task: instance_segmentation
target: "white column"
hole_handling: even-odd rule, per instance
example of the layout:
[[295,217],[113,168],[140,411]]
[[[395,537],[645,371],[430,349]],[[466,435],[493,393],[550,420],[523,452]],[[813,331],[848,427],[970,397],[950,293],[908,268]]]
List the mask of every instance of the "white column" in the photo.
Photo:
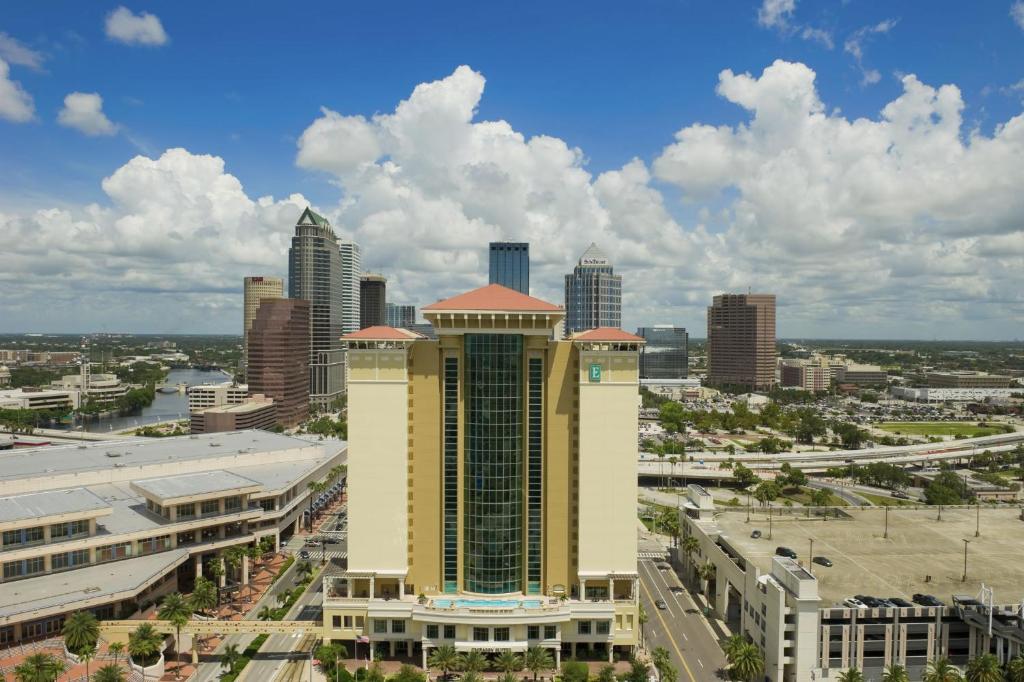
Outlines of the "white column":
[[249,583],[249,557],[243,554],[241,564],[242,579],[241,581],[243,585]]
[[195,555],[195,569],[196,573],[195,577],[198,578],[202,576],[202,555]]

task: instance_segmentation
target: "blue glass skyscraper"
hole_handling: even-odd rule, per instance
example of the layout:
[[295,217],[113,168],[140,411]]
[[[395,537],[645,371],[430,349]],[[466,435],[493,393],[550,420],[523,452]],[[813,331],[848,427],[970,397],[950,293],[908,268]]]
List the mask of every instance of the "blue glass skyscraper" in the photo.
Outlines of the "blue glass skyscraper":
[[491,242],[489,246],[489,283],[502,285],[529,296],[529,244],[516,242]]

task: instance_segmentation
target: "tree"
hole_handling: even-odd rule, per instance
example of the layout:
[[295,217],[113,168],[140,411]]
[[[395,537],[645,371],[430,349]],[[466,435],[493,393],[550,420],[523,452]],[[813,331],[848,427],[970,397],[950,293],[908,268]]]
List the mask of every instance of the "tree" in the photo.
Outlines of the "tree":
[[108,645],[108,652],[114,655],[114,665],[117,665],[120,657],[123,653],[125,649],[124,643],[119,641],[115,641]]
[[441,645],[431,651],[428,661],[428,668],[440,670],[442,679],[447,679],[451,671],[456,670],[458,663],[458,655],[454,647],[447,645]]
[[144,622],[129,634],[128,651],[133,660],[142,667],[148,667],[158,660],[163,638],[154,628],[151,624]]
[[126,678],[125,674],[122,668],[115,664],[109,664],[101,667],[93,677],[93,682],[125,682]]
[[864,677],[861,671],[856,667],[852,667],[841,673],[838,677],[838,682],[864,682]]
[[426,675],[409,664],[403,664],[395,675],[389,678],[389,682],[426,682]]
[[817,507],[828,506],[832,501],[832,492],[826,488],[817,488],[812,490],[810,497],[811,505]]
[[586,663],[572,659],[562,661],[561,672],[561,678],[562,682],[587,682],[589,675],[589,670]]
[[634,658],[630,660],[631,670],[623,677],[624,682],[646,682],[648,676],[649,666],[646,664]]
[[220,591],[219,586],[221,578],[224,576],[224,567],[222,562],[218,557],[208,565],[208,570],[215,584],[217,585],[215,606],[219,608],[220,602]]
[[533,675],[534,682],[536,682],[539,674],[545,672],[554,668],[554,660],[552,654],[548,649],[539,647],[531,647],[526,651],[525,662],[525,666]]
[[14,668],[15,679],[19,682],[54,682],[64,670],[64,663],[51,654],[41,653],[28,655],[22,662]]
[[752,682],[761,675],[764,669],[764,659],[759,649],[754,645],[750,643],[746,643],[737,650],[729,661],[731,671],[736,679],[748,682]]
[[[474,671],[464,673],[461,678],[461,682],[484,682],[484,678],[479,673]],[[369,682],[369,678],[363,681],[365,682]]]
[[952,664],[948,658],[943,657],[929,662],[926,668],[923,678],[923,682],[959,682],[963,679],[959,670]]
[[699,548],[699,541],[694,535],[689,535],[682,540],[681,547],[687,559],[687,565],[689,566],[692,564],[693,556]]
[[722,648],[727,660],[731,660],[732,658],[740,648],[748,643],[746,638],[740,634],[734,634],[727,638],[724,643]]
[[972,499],[973,495],[965,482],[954,471],[943,471],[937,475],[925,488],[924,492],[925,500],[929,505],[952,505],[961,504]]
[[312,532],[313,524],[313,506],[316,496],[324,490],[325,488],[324,484],[318,481],[309,481],[307,487],[309,492],[308,497],[308,502],[309,506],[308,511],[308,520],[307,529]]
[[968,663],[966,671],[966,678],[967,682],[1003,682],[1005,679],[1001,670],[997,657],[990,653],[986,653],[971,659]]
[[892,664],[883,671],[882,682],[910,682],[909,674],[903,666],[896,664]]
[[237,644],[228,644],[225,648],[220,657],[220,668],[226,668],[229,674],[234,673],[238,664],[242,662],[243,657]]
[[777,499],[781,493],[777,484],[772,481],[762,481],[757,487],[754,492],[754,497],[764,505]]
[[737,463],[733,469],[733,477],[741,488],[746,488],[760,481],[759,477],[750,469],[741,463]]
[[189,605],[192,610],[205,614],[208,609],[214,608],[217,604],[217,589],[211,581],[204,577],[200,576],[196,578],[192,593],[189,598]]
[[180,643],[181,628],[188,623],[191,613],[191,609],[188,601],[180,593],[174,592],[165,596],[157,614],[159,619],[168,621],[175,629],[175,649],[177,662],[175,676],[180,679],[181,658]]
[[97,619],[91,611],[77,611],[66,618],[62,632],[65,646],[67,650],[78,655],[85,651],[95,651],[96,646],[99,635],[99,629]]
[[257,618],[262,621],[269,621],[274,619],[274,611],[268,606],[262,606],[257,614]]
[[1006,668],[1006,676],[1007,682],[1024,682],[1024,656],[1019,655],[1007,663]]
[[699,576],[704,582],[704,593],[705,601],[710,605],[709,597],[708,593],[710,588],[710,581],[715,578],[716,572],[714,564],[708,561],[703,564],[699,570]]
[[90,665],[97,653],[95,648],[85,648],[78,653],[79,660],[85,664],[86,670],[86,680],[88,681],[90,677]]
[[458,660],[458,670],[465,672],[473,672],[478,673],[486,669],[487,665],[487,660],[480,651],[473,650],[461,655]]
[[300,575],[304,579],[309,576],[314,572],[312,566],[309,561],[305,561],[300,563],[296,570]]
[[645,626],[648,621],[648,615],[642,603],[638,603],[638,623],[640,627],[640,642],[642,648],[645,644]]
[[493,662],[494,669],[503,672],[517,672],[523,669],[524,662],[521,656],[510,651],[503,651]]
[[602,666],[596,678],[595,682],[616,682],[615,665],[607,664]]
[[670,401],[662,404],[659,410],[659,420],[663,428],[670,433],[681,433],[684,429],[684,423],[686,415],[682,405],[675,401]]

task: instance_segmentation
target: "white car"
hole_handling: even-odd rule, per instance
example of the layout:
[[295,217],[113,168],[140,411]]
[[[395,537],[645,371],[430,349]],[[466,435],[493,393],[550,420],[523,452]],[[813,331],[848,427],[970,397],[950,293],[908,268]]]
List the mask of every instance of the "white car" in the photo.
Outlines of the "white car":
[[847,607],[852,608],[862,609],[866,609],[868,607],[863,602],[856,598],[851,597],[844,600],[843,604]]

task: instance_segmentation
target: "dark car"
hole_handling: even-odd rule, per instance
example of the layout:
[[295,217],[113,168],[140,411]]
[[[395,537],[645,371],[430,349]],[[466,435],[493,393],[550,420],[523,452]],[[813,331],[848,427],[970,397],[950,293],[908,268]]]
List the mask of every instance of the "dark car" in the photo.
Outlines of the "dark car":
[[912,597],[912,601],[916,604],[924,606],[942,606],[945,604],[932,595],[916,593]]
[[825,556],[816,556],[812,558],[812,562],[819,565],[826,567],[833,567],[833,562]]
[[863,603],[869,608],[878,608],[882,606],[882,602],[878,599],[874,597],[866,595],[855,595],[855,598]]
[[664,600],[659,599],[655,601],[655,606],[660,610],[664,610],[668,609],[667,604]]
[[754,529],[751,533],[750,537],[754,539],[758,539],[761,538],[762,534],[760,530]]
[[671,586],[673,587],[669,587],[669,592],[673,594],[682,594],[684,591],[682,587],[676,586]]
[[913,605],[912,603],[902,598],[898,597],[891,597],[887,600],[897,607],[903,608],[912,607]]
[[893,497],[901,499],[910,499],[910,497],[906,492],[900,491],[896,491],[892,493]]
[[310,555],[308,551],[304,549],[299,551],[299,555],[300,559],[309,559]]
[[658,570],[663,571],[669,571],[671,570],[671,566],[669,564],[665,563],[661,563],[657,565]]
[[782,546],[776,547],[775,553],[777,556],[781,556],[796,560],[798,556],[796,552],[790,548]]

